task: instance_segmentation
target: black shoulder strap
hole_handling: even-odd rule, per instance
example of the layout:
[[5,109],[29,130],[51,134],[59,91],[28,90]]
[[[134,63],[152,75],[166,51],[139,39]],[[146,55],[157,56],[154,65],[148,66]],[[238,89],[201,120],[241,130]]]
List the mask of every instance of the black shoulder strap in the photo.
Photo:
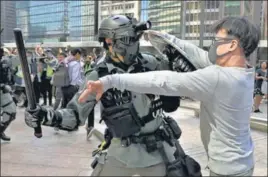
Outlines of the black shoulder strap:
[[97,71],[99,78],[105,76],[109,74],[108,68],[105,62],[102,62],[98,64],[95,66],[96,71]]

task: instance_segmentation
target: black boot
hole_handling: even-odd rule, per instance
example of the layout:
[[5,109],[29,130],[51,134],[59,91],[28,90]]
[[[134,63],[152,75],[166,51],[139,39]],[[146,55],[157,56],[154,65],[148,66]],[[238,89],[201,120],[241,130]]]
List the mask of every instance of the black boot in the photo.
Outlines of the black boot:
[[6,133],[3,133],[0,135],[2,140],[5,141],[10,141],[12,139],[4,134]]
[[5,132],[6,129],[12,121],[13,120],[15,120],[11,118],[8,122],[2,123],[1,121],[0,128],[0,138],[5,141],[9,141],[12,139],[10,137],[6,136],[4,132]]

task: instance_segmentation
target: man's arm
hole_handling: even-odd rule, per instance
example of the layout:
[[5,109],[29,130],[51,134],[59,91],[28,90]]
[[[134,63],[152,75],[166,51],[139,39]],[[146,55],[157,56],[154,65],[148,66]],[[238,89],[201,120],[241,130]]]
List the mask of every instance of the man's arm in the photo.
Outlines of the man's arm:
[[204,69],[192,72],[186,73],[180,73],[169,71],[156,71],[143,73],[133,74],[117,74],[106,76],[99,79],[103,83],[104,89],[105,92],[107,89],[115,87],[121,90],[128,90],[140,93],[148,93],[161,95],[172,96],[188,96],[197,99],[201,101],[205,101],[212,97],[218,80],[218,75],[215,66],[211,66]]
[[72,131],[73,130],[80,125],[84,125],[87,118],[89,114],[96,104],[95,95],[90,96],[88,97],[86,102],[82,103],[78,103],[78,98],[83,90],[85,89],[86,84],[88,80],[98,80],[98,75],[96,71],[92,71],[89,75],[86,76],[86,79],[81,86],[79,90],[75,95],[71,101],[70,101],[65,109],[60,109],[56,111],[52,110],[47,110],[47,114],[44,122],[43,123],[44,126],[59,127],[60,129]]
[[149,36],[152,35],[152,41],[154,35],[159,36],[161,36],[167,40],[171,43],[176,46],[181,50],[185,52],[187,56],[186,56],[189,61],[197,68],[195,69],[201,69],[211,65],[211,63],[208,57],[208,52],[202,49],[186,40],[182,40],[173,35],[152,30],[149,30],[148,32]]
[[186,40],[182,40],[178,38],[173,38],[175,44],[181,48],[188,56],[188,58],[193,65],[198,69],[201,69],[206,67],[212,65],[208,57],[208,52],[202,49]]

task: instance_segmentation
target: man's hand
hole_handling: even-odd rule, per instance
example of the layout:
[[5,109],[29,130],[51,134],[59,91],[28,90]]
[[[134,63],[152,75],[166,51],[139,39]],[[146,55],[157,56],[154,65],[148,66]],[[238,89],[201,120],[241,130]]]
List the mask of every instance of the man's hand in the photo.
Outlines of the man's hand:
[[46,113],[46,111],[40,106],[36,106],[38,107],[34,110],[30,110],[28,107],[25,111],[25,122],[29,127],[34,128],[40,127]]
[[171,63],[177,56],[178,54],[178,52],[175,48],[170,45],[167,45],[163,51],[164,55],[165,53],[168,58]]
[[79,98],[78,101],[80,103],[84,103],[88,97],[90,95],[95,93],[96,95],[96,100],[99,101],[102,96],[103,92],[103,85],[99,80],[97,81],[88,81],[86,88],[82,93]]

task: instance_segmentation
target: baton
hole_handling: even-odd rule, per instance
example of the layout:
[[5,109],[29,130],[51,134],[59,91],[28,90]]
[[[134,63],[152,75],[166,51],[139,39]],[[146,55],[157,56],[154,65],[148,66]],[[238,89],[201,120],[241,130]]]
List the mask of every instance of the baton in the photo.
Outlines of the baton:
[[[25,88],[28,101],[28,106],[30,109],[31,110],[35,110],[37,107],[36,99],[34,90],[33,89],[33,85],[31,80],[29,67],[26,55],[26,53],[23,38],[21,29],[17,28],[14,29],[14,33],[17,49],[19,56],[24,80],[25,84]],[[34,129],[34,134],[37,138],[41,138],[42,136],[42,132],[41,125],[37,125],[39,126]]]

